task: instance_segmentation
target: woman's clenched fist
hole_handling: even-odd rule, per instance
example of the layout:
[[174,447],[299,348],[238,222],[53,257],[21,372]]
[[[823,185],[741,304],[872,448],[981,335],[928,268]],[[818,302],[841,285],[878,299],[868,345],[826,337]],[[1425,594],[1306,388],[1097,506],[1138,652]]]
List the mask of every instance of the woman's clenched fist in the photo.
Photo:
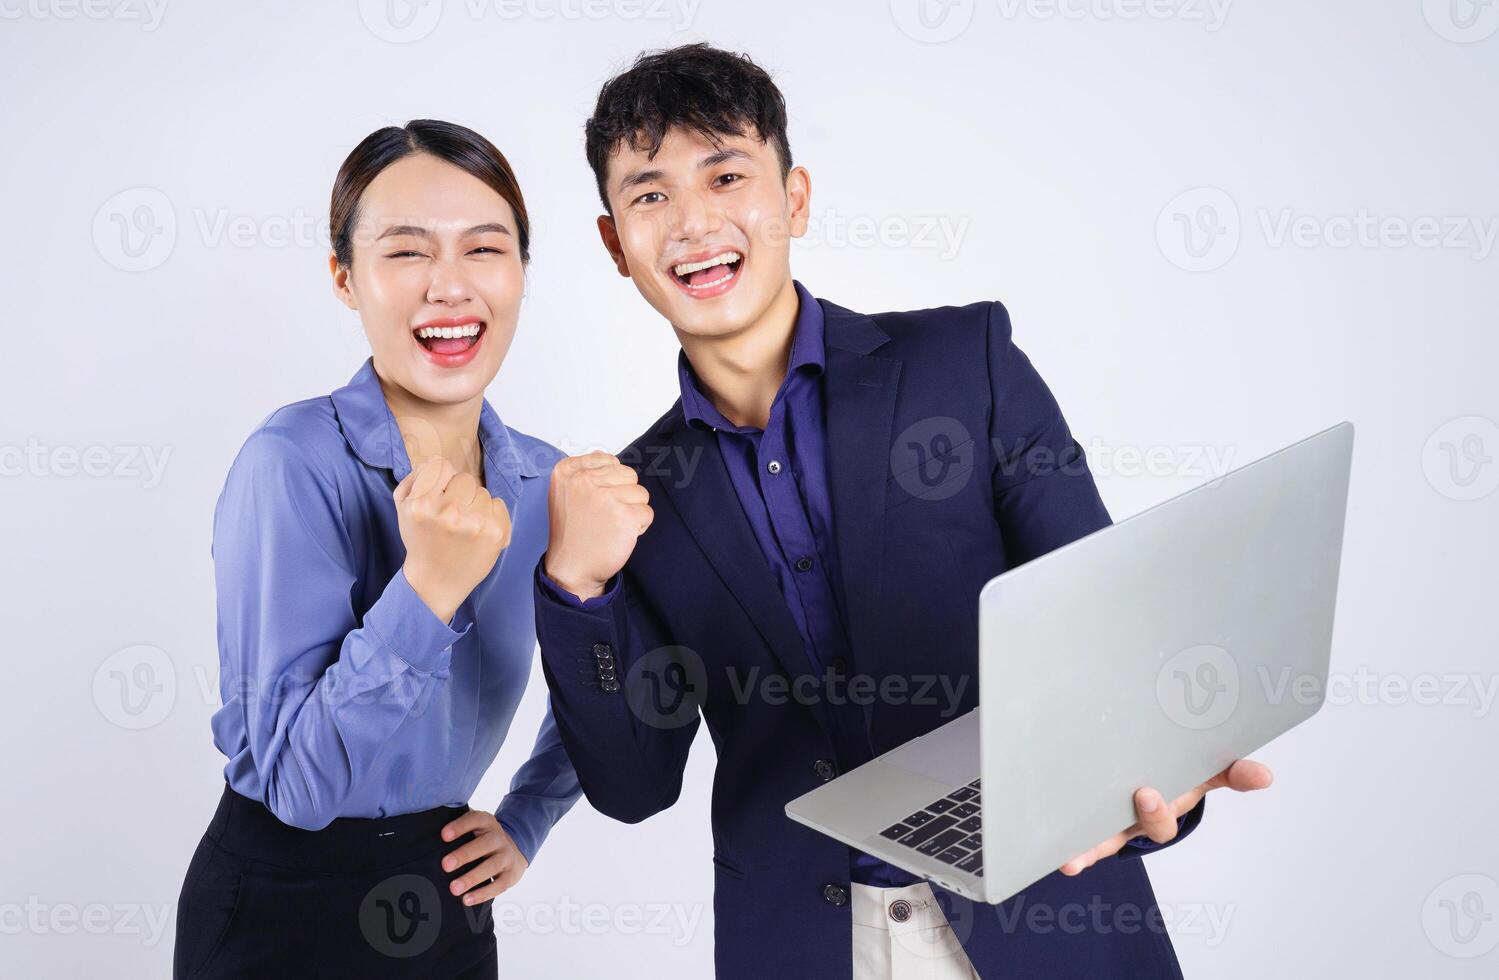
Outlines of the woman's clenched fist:
[[402,568],[412,589],[445,624],[451,619],[460,604],[489,573],[511,538],[512,524],[505,502],[490,495],[473,475],[459,472],[447,458],[434,455],[421,460],[393,491],[400,533],[407,554]]

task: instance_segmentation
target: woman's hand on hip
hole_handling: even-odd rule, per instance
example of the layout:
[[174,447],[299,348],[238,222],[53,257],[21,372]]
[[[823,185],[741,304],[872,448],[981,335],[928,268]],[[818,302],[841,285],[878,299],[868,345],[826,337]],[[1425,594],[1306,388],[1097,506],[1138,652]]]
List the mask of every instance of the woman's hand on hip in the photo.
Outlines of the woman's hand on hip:
[[475,838],[443,857],[442,866],[447,873],[478,860],[482,862],[449,883],[453,895],[462,895],[465,904],[472,905],[495,897],[518,882],[528,867],[528,862],[492,813],[473,809],[443,827],[442,838],[448,842],[470,831],[475,832]]

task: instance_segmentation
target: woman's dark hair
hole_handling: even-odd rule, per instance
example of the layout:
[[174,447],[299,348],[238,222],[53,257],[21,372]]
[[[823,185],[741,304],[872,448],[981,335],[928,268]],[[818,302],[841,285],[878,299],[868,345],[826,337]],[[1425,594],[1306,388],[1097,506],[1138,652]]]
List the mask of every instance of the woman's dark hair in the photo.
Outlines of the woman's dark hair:
[[608,156],[623,142],[654,157],[670,128],[679,127],[697,132],[718,146],[723,136],[746,135],[746,128],[752,125],[759,139],[775,146],[781,165],[783,181],[791,169],[792,159],[786,132],[787,116],[784,98],[769,75],[746,55],[729,52],[702,42],[641,54],[629,69],[610,79],[601,90],[592,116],[585,123],[585,149],[604,207],[611,212],[606,188]]
[[528,214],[519,185],[505,156],[482,135],[464,126],[438,120],[421,119],[409,121],[404,127],[389,126],[373,132],[360,142],[344,161],[336,177],[330,204],[330,234],[334,253],[340,266],[350,267],[352,263],[352,231],[359,215],[359,204],[366,187],[383,171],[398,160],[416,153],[426,153],[456,166],[485,183],[503,198],[514,212],[521,259],[528,263],[530,231]]

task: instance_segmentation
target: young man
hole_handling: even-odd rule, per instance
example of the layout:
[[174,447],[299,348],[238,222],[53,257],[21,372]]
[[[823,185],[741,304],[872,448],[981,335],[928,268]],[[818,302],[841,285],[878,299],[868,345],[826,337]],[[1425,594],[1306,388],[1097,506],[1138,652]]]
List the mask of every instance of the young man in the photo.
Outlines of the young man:
[[618,458],[600,452],[562,461],[551,478],[549,550],[536,570],[537,627],[554,714],[588,800],[602,813],[634,823],[674,804],[699,718],[706,720],[718,753],[712,800],[717,974],[720,978],[1180,977],[1140,855],[1193,829],[1208,788],[1266,786],[1269,771],[1245,761],[1174,802],[1147,788],[1136,794],[1139,822],[998,907],[971,903],[788,820],[782,807],[792,798],[975,707],[978,592],[992,576],[1110,523],[1082,454],[1045,384],[1012,341],[1008,314],[999,303],[867,316],[815,298],[790,276],[789,239],[806,231],[811,178],[790,160],[783,98],[769,77],[748,59],[701,44],[644,56],[602,88],[585,140],[605,211],[597,226],[617,269],[671,325],[680,342],[680,400]]

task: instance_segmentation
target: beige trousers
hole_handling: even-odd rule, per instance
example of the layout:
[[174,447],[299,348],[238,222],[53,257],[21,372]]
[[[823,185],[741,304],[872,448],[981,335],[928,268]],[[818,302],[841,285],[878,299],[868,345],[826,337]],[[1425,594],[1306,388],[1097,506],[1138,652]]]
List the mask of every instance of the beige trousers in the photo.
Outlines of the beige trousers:
[[929,884],[923,882],[900,888],[880,888],[852,883],[853,945],[853,980],[979,980],[965,952],[933,896]]

